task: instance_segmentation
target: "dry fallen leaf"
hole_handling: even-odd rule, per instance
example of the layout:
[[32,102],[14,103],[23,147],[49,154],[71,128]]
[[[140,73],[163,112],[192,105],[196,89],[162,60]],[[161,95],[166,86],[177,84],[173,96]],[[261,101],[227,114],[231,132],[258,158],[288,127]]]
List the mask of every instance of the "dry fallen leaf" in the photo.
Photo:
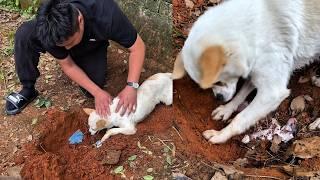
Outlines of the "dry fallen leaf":
[[306,82],[310,81],[310,77],[301,76],[298,81],[298,83],[302,83],[300,84],[304,83],[308,83]]
[[305,100],[309,102],[312,102],[313,100],[313,98],[309,95],[304,95]]
[[282,138],[278,135],[275,135],[272,140],[272,144],[270,148],[270,149],[273,153],[277,153],[278,152],[280,148],[279,144],[282,142]]
[[295,141],[293,144],[293,155],[300,158],[306,159],[316,157],[320,157],[320,148],[319,143],[320,145],[320,137],[318,136],[314,136],[316,137],[307,138],[300,140]]

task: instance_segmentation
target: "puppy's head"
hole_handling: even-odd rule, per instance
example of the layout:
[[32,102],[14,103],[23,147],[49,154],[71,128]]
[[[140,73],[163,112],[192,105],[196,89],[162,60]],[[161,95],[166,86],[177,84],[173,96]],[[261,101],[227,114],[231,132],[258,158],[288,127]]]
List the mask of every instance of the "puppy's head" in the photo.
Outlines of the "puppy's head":
[[96,132],[101,130],[107,128],[110,123],[111,122],[107,119],[102,118],[98,115],[94,109],[87,108],[83,108],[83,109],[89,116],[88,121],[89,129],[89,133],[90,131],[91,135],[94,135]]
[[194,43],[192,44],[189,42],[182,50],[177,57],[174,65],[173,76],[174,79],[178,79],[183,77],[186,71],[190,76],[190,77],[204,89],[211,88],[217,98],[224,101],[228,101],[232,98],[236,91],[236,85],[239,78],[246,70],[244,64],[245,62],[241,61],[240,56],[237,56],[235,52],[232,51],[230,47],[226,50],[225,46],[220,45],[216,45],[208,46],[201,47],[201,43],[197,44]]
[[215,83],[212,88],[213,93],[217,100],[226,102],[232,99],[232,98],[236,92],[237,87],[237,83],[238,79],[236,79],[226,83],[220,82]]

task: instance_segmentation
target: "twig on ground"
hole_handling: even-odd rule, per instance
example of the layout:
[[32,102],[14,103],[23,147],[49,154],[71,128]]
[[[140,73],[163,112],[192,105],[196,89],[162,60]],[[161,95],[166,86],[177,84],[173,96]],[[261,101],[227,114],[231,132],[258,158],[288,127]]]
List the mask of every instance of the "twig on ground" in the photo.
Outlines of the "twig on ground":
[[272,179],[281,180],[281,178],[279,178],[271,176],[266,176],[252,175],[243,175],[247,177],[259,178],[263,178]]
[[172,152],[172,148],[169,147],[164,141],[159,138],[156,138],[164,145]]
[[47,152],[42,145],[42,143],[39,144],[41,149],[46,153],[47,153]]
[[172,127],[177,133],[181,140],[184,141],[181,135],[178,130],[177,130],[175,126],[172,126]]

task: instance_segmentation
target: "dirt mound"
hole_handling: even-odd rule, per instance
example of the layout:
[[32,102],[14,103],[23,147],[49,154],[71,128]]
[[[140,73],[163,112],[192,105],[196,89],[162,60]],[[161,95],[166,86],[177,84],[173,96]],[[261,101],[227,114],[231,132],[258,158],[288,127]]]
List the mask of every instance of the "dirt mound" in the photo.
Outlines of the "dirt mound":
[[[224,122],[212,121],[210,115],[212,110],[220,104],[213,99],[211,90],[203,91],[192,81],[188,77],[174,82],[174,107],[167,107],[163,105],[157,106],[155,110],[148,118],[138,125],[136,134],[131,136],[119,135],[113,136],[98,149],[92,145],[103,136],[104,130],[93,137],[88,133],[87,116],[79,107],[69,112],[62,112],[55,110],[48,112],[36,129],[40,134],[40,138],[23,147],[23,151],[16,160],[17,164],[24,164],[22,175],[24,179],[116,179],[121,177],[117,174],[112,171],[119,165],[123,166],[125,170],[123,174],[128,178],[138,179],[147,174],[147,169],[153,168],[152,175],[158,179],[170,178],[173,172],[181,172],[194,179],[210,179],[216,170],[210,165],[214,162],[231,165],[240,158],[247,158],[249,162],[240,168],[247,176],[252,177],[266,176],[282,178],[288,177],[276,168],[271,167],[292,163],[304,168],[312,170],[320,170],[318,164],[320,159],[316,158],[307,160],[295,159],[286,156],[286,151],[290,146],[292,142],[282,145],[278,154],[270,151],[271,142],[259,142],[249,146],[241,143],[242,135],[234,137],[226,143],[221,145],[214,145],[209,143],[203,138],[201,133],[208,129],[220,129],[226,126]],[[307,111],[298,115],[299,126],[297,139],[320,134],[300,131],[319,113],[320,103],[320,88],[314,88],[311,84],[305,84],[303,89],[296,85],[291,85],[292,95],[280,105],[280,109],[268,116],[277,118],[282,125],[292,116],[288,110],[292,98],[302,94],[308,94],[315,99],[307,105]],[[78,145],[69,145],[68,139],[78,128],[84,133],[84,141]],[[117,158],[110,160],[114,163],[109,164],[104,160],[111,154],[117,154]],[[133,155],[137,156],[135,161],[128,160]],[[293,84],[297,81],[297,76],[292,80]]]

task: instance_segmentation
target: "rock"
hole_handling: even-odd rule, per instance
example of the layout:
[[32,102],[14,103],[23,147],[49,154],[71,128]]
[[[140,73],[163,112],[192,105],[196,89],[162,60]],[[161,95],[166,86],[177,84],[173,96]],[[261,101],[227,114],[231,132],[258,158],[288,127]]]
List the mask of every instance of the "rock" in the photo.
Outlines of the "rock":
[[109,150],[106,154],[101,162],[102,165],[106,165],[106,164],[110,165],[114,165],[118,163],[122,152],[119,150]]
[[192,179],[181,173],[172,173],[172,176],[174,180],[192,180]]
[[300,140],[295,141],[293,144],[293,155],[300,158],[306,159],[316,157],[320,157],[320,148],[319,143],[320,145],[320,137],[318,136],[314,136],[316,137],[307,138]]
[[312,84],[315,86],[320,87],[320,77],[316,76],[314,76],[310,79],[312,80]]
[[309,129],[312,130],[320,129],[320,118],[317,118],[314,122],[309,125]]
[[187,8],[193,9],[194,5],[193,1],[189,0],[185,0],[185,4]]
[[20,172],[22,168],[23,167],[15,166],[13,167],[11,167],[7,169],[7,172],[9,176],[14,177],[21,178],[20,173]]
[[294,114],[304,111],[305,107],[305,101],[304,96],[299,96],[295,98],[294,98],[291,103],[290,105],[290,109],[293,111],[293,115]]
[[220,172],[218,171],[216,171],[216,172],[212,178],[210,179],[213,180],[228,180],[228,178]]
[[232,164],[236,167],[243,167],[247,165],[248,163],[248,159],[246,158],[240,158],[238,159]]

